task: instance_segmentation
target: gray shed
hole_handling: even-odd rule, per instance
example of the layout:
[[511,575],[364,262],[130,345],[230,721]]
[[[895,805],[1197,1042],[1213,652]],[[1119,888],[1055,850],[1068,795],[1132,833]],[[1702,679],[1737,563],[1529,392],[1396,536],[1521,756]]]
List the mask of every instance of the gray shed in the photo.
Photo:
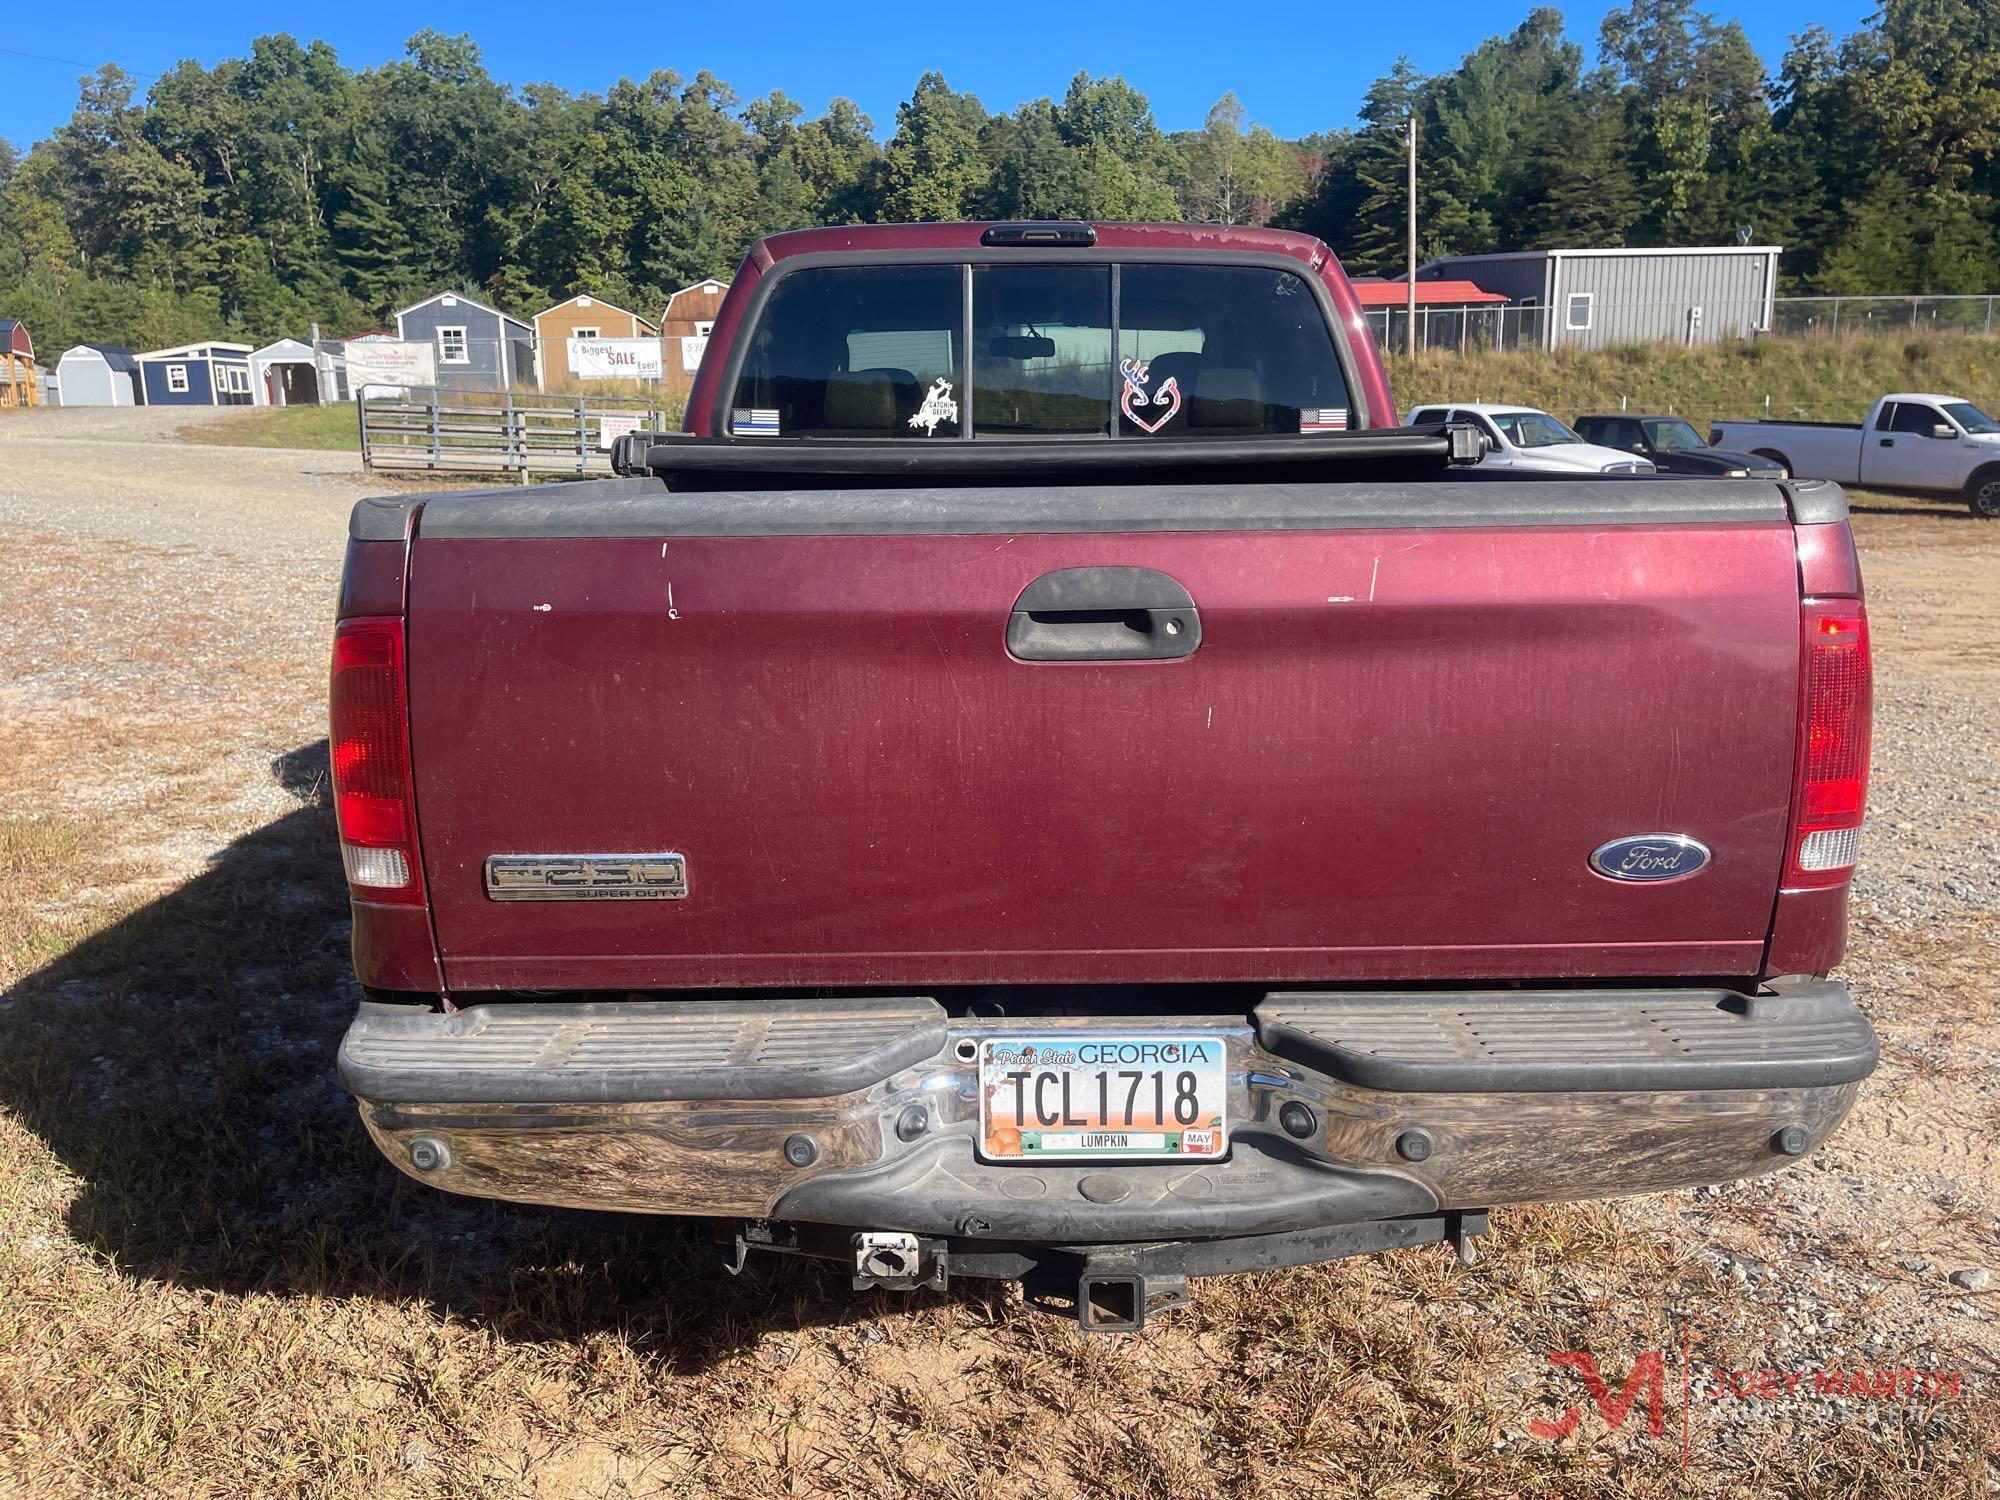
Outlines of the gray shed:
[[437,385],[445,389],[502,391],[534,381],[533,332],[529,324],[459,294],[441,293],[396,312],[398,337],[406,341],[429,342],[435,350]]
[[138,368],[134,350],[128,347],[81,344],[65,350],[56,365],[58,404],[62,406],[133,406],[139,403]]
[[1520,311],[1520,342],[1553,349],[1562,346],[1594,347],[1649,341],[1696,343],[1749,337],[1771,329],[1779,246],[1726,246],[1663,248],[1551,249],[1444,258],[1418,268],[1418,280],[1466,278],[1505,296]]

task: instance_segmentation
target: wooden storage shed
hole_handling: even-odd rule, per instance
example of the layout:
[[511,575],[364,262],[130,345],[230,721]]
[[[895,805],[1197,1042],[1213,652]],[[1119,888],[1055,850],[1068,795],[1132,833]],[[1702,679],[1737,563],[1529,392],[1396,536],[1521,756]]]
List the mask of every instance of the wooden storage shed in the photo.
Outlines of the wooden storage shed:
[[0,317],[0,407],[36,406],[42,403],[32,342],[27,329],[19,319]]
[[718,310],[729,288],[729,283],[710,278],[681,289],[671,296],[663,312],[660,328],[664,349],[665,384],[672,389],[685,390],[690,388],[701,361]]
[[569,373],[565,349],[569,338],[602,339],[650,338],[659,335],[659,326],[635,313],[591,295],[577,295],[543,310],[532,318],[535,341],[535,372],[537,388],[546,391],[551,380],[560,381]]
[[249,361],[252,350],[248,344],[211,341],[137,354],[143,403],[150,406],[227,406],[252,404],[253,396]]
[[62,407],[101,406],[135,406],[141,401],[135,352],[128,347],[80,344],[64,352],[57,362],[57,402]]
[[533,377],[533,329],[527,323],[462,295],[441,292],[395,313],[399,340],[432,343],[436,352],[436,381],[439,388],[503,392]]

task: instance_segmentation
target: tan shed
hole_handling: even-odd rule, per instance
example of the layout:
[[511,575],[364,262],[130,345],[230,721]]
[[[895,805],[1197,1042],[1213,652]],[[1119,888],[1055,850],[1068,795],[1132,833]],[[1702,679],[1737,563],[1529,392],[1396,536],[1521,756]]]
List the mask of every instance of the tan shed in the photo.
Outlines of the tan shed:
[[690,388],[701,361],[718,310],[729,288],[729,283],[711,278],[684,288],[671,295],[662,316],[660,330],[664,348],[665,385],[670,389],[683,390]]
[[581,294],[554,305],[533,317],[537,387],[546,392],[551,380],[567,384],[569,369],[566,353],[566,341],[572,338],[601,339],[646,338],[657,336],[660,330],[653,322],[599,298]]

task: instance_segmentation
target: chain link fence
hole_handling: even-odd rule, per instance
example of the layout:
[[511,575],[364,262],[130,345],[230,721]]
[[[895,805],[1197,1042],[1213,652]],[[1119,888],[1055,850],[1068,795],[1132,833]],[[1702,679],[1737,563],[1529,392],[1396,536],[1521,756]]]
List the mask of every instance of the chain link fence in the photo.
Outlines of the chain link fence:
[[[1623,303],[1598,299],[1588,306],[1553,309],[1535,304],[1494,304],[1421,308],[1416,312],[1418,349],[1462,352],[1576,347],[1599,348],[1628,343],[1662,342],[1695,345],[1747,338],[1818,340],[1941,333],[1995,333],[2000,294],[1848,297],[1792,297],[1706,304]],[[1405,348],[1409,314],[1403,307],[1371,308],[1365,314],[1379,346],[1395,352]]]

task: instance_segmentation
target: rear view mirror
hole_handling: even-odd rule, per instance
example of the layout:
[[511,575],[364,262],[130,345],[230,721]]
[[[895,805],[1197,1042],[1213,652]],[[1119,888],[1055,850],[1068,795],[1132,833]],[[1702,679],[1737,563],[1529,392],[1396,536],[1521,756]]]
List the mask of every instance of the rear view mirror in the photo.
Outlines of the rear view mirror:
[[1040,358],[1053,358],[1056,352],[1055,340],[1046,336],[1036,335],[995,336],[988,340],[986,348],[990,358],[1023,361]]
[[1957,433],[1955,428],[1949,424],[1939,422],[1932,427],[1930,435],[1935,439],[1947,440],[1955,437]]

